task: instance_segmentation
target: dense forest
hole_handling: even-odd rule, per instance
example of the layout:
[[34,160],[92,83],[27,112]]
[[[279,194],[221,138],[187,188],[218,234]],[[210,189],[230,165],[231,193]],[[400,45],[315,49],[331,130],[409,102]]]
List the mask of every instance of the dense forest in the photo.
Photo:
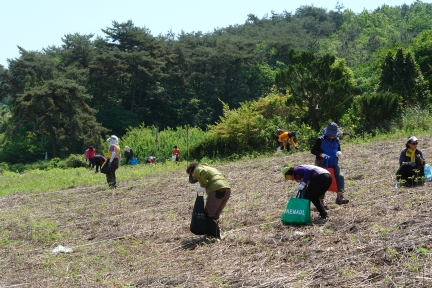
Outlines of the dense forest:
[[[50,157],[65,157],[73,153],[82,153],[87,145],[99,145],[106,135],[115,134],[121,137],[136,126],[156,127],[160,131],[170,128],[189,126],[211,132],[211,139],[197,146],[213,149],[220,146],[228,149],[237,145],[220,144],[230,140],[230,126],[243,125],[259,137],[268,137],[275,127],[287,127],[294,123],[317,132],[330,120],[338,122],[354,134],[358,134],[400,126],[401,115],[408,109],[430,109],[432,77],[432,4],[415,1],[410,5],[394,6],[384,5],[372,11],[366,11],[356,14],[339,4],[331,11],[311,6],[301,6],[293,13],[272,13],[260,19],[251,13],[243,24],[217,29],[210,33],[196,32],[153,36],[148,29],[135,26],[132,20],[121,24],[113,20],[112,26],[102,29],[104,36],[72,34],[63,35],[61,47],[50,46],[38,51],[29,51],[19,46],[20,57],[8,60],[8,67],[0,66],[0,123],[1,143],[0,162],[35,161],[47,150]],[[254,146],[267,145],[258,139],[247,139],[244,145]],[[260,127],[259,121],[269,129],[264,133],[259,133],[250,127]],[[15,157],[24,153],[25,157]]]

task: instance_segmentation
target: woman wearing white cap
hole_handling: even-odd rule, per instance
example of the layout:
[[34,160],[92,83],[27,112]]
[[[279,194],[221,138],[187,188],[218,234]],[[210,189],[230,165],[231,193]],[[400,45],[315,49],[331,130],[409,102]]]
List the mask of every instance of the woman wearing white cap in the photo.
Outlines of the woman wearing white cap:
[[117,185],[115,172],[119,166],[119,165],[121,158],[121,152],[120,148],[118,144],[118,137],[114,135],[111,135],[107,140],[110,144],[106,160],[104,164],[104,165],[108,165],[110,167],[110,171],[106,176],[109,187],[113,189],[117,188]]
[[396,177],[399,186],[409,186],[407,187],[422,185],[424,184],[424,167],[426,162],[421,151],[417,149],[418,141],[417,137],[413,136],[409,136],[406,141],[406,147],[401,151],[399,159],[399,167],[396,173]]

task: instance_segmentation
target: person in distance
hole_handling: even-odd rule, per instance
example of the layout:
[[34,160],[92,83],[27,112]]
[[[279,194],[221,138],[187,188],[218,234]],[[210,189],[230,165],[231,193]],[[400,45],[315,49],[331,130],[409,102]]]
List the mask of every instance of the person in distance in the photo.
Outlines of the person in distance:
[[116,176],[115,172],[118,168],[120,164],[121,156],[121,150],[119,145],[118,144],[118,137],[114,135],[111,135],[107,140],[110,144],[108,151],[107,157],[105,162],[104,165],[108,165],[109,168],[110,166],[110,171],[106,176],[107,182],[110,188],[113,189],[117,188]]
[[288,144],[288,140],[289,140],[292,146],[296,148],[294,149],[298,149],[298,148],[294,140],[295,137],[296,139],[296,133],[295,131],[291,131],[289,132],[285,130],[281,129],[277,129],[276,132],[278,136],[278,141],[280,145],[280,146],[278,149],[278,151],[285,149],[286,151],[290,151],[290,145]]

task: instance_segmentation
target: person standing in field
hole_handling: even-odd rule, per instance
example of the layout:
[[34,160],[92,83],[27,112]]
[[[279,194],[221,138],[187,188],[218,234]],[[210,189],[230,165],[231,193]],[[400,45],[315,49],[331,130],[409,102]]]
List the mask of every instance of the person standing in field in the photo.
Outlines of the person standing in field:
[[211,239],[221,239],[220,235],[219,220],[221,213],[230,197],[231,193],[230,185],[222,174],[218,170],[203,163],[193,162],[187,166],[186,172],[189,176],[189,182],[193,184],[199,182],[198,192],[203,192],[205,191],[207,195],[205,207],[205,211],[207,226],[207,236]]
[[95,165],[94,161],[94,157],[96,153],[96,149],[92,146],[89,146],[86,150],[85,154],[86,156],[86,162],[89,161],[88,167],[89,169],[93,169]]
[[[322,132],[323,135],[317,138],[310,152],[316,156],[315,165],[323,167],[333,168],[338,188],[336,200],[336,204],[340,205],[342,204],[346,204],[350,201],[344,198],[343,194],[344,192],[344,176],[338,164],[339,159],[342,155],[339,138],[337,136],[343,133],[335,122],[330,122],[327,126]],[[324,196],[322,200],[324,204]]]
[[106,176],[107,182],[110,188],[113,189],[117,188],[116,174],[115,173],[118,168],[120,164],[121,156],[121,152],[120,148],[118,144],[118,137],[114,135],[111,135],[107,140],[110,144],[108,151],[107,158],[104,164],[104,165],[108,165],[109,168],[110,166],[110,171]]
[[294,149],[298,149],[298,148],[294,140],[295,136],[296,138],[296,133],[295,131],[291,131],[289,132],[282,129],[277,129],[276,132],[278,136],[278,141],[280,145],[280,146],[278,149],[279,151],[283,149],[290,151],[290,145],[288,144],[288,140],[289,140],[292,146],[296,148]]
[[175,162],[178,162],[179,160],[180,153],[181,153],[177,146],[174,146],[174,148],[172,152],[172,156],[174,157],[175,155]]

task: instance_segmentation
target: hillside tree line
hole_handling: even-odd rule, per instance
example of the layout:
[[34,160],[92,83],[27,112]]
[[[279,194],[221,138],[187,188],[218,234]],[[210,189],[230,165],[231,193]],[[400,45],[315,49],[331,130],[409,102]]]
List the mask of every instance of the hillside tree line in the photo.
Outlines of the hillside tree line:
[[[87,145],[99,146],[107,134],[125,135],[128,129],[142,125],[164,129],[188,125],[210,131],[219,147],[229,128],[220,121],[228,114],[228,109],[249,109],[252,102],[270,95],[278,95],[284,108],[272,110],[275,114],[265,116],[251,109],[255,123],[261,116],[268,120],[269,131],[275,126],[286,126],[297,121],[317,132],[330,120],[339,122],[350,119],[346,124],[357,134],[398,124],[397,120],[405,107],[418,105],[428,108],[432,81],[432,4],[416,1],[412,4],[392,7],[386,5],[356,14],[338,4],[333,11],[311,6],[301,6],[294,12],[272,13],[261,18],[249,13],[244,23],[218,29],[210,33],[194,32],[153,36],[147,27],[138,27],[131,21],[121,23],[113,21],[112,26],[102,29],[103,36],[72,34],[63,35],[61,46],[50,46],[38,51],[29,51],[19,46],[20,57],[8,60],[8,67],[0,66],[1,144],[0,161],[19,162],[35,161],[46,150],[51,157],[63,157],[73,153],[81,153]],[[264,142],[247,140],[253,147]],[[218,129],[214,128],[215,123],[222,124]]]

